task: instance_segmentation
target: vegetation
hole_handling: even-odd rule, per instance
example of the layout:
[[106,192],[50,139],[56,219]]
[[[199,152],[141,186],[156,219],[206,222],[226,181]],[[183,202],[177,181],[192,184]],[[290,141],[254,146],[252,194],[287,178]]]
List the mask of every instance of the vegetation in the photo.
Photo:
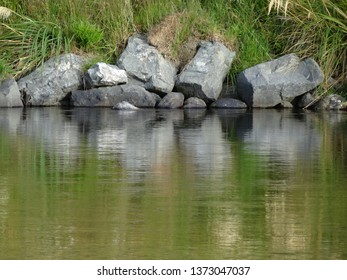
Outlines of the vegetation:
[[0,8],[0,77],[9,74],[20,77],[48,58],[59,53],[69,51],[92,54],[108,62],[113,62],[124,48],[127,38],[132,34],[139,32],[148,33],[153,41],[163,53],[179,65],[189,58],[182,51],[192,49],[197,40],[205,39],[221,41],[237,52],[237,58],[230,73],[230,78],[245,68],[286,53],[295,52],[304,57],[313,56],[321,66],[326,76],[325,86],[331,85],[331,77],[340,82],[347,80],[347,2],[343,0],[338,1],[322,0],[313,1],[305,0],[263,0],[259,1],[247,0],[172,0],[168,1],[154,0],[121,0],[117,1],[105,0],[96,1],[92,0],[20,0],[5,0]]
[[294,52],[303,57],[314,57],[319,63],[325,75],[325,85],[331,85],[333,77],[338,82],[346,82],[347,78],[347,1],[341,0],[337,1],[323,0],[312,1],[308,0],[285,1],[283,0],[271,0],[269,4],[269,11],[276,10],[278,15],[282,15],[281,24],[284,27],[277,34],[278,41],[281,42],[281,52],[287,53]]

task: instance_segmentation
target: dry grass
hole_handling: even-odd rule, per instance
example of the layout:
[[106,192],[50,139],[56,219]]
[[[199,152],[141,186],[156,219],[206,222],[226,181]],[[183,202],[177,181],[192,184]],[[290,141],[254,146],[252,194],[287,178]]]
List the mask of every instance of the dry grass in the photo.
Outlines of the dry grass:
[[176,58],[172,56],[172,53],[176,37],[177,30],[180,30],[182,25],[181,17],[183,16],[183,13],[176,13],[164,18],[164,20],[159,23],[149,30],[148,35],[148,39],[149,43],[157,48],[161,53],[165,57],[171,60],[177,64]]
[[12,14],[12,10],[8,8],[0,6],[0,19],[4,20],[8,19],[11,15]]
[[148,39],[149,43],[158,49],[164,57],[172,61],[178,69],[182,69],[194,56],[196,54],[197,48],[201,40],[216,41],[222,43],[232,50],[234,49],[234,42],[226,39],[220,32],[215,30],[206,32],[201,32],[201,26],[206,26],[206,22],[200,17],[197,21],[195,16],[185,11],[183,12],[178,12],[166,17],[158,24],[149,30],[148,35]]
[[268,15],[273,9],[277,9],[276,10],[278,14],[280,10],[283,10],[286,16],[287,12],[289,3],[289,0],[284,1],[282,0],[271,0],[268,5]]
[[160,23],[151,28],[148,34],[148,39],[149,43],[156,47],[163,55],[163,56],[171,61],[180,69],[184,67],[195,55],[197,47],[203,36],[195,30],[194,24],[190,25],[188,12],[178,12],[164,18]]

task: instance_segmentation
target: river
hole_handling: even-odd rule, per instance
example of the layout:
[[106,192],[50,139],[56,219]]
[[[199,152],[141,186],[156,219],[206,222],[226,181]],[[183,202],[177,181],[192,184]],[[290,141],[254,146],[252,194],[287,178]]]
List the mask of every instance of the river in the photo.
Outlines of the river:
[[347,114],[342,112],[317,113],[308,111],[274,110],[149,110],[127,111],[115,111],[110,109],[74,108],[70,109],[52,108],[0,109],[0,259],[237,259],[347,259]]

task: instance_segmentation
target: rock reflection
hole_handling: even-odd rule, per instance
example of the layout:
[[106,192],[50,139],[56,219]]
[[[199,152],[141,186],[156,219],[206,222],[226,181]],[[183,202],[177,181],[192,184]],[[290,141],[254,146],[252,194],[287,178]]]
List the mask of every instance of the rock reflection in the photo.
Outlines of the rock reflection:
[[223,133],[220,120],[217,115],[211,114],[198,119],[191,115],[187,117],[187,122],[191,124],[178,130],[178,134],[179,146],[183,153],[194,167],[196,174],[203,176],[218,176],[226,170],[230,173],[232,152],[231,153],[230,143]]
[[[95,147],[100,158],[106,158],[117,157],[132,176],[142,176],[145,172],[170,161],[171,155],[179,153],[191,159],[199,174],[204,174],[217,172],[224,170],[226,165],[230,163],[230,150],[229,143],[225,140],[218,117],[214,115],[207,116],[205,111],[195,110],[189,113],[182,110],[140,110],[132,112],[114,111],[104,111],[96,115],[92,121],[88,109],[76,109],[72,116],[72,121],[77,123],[79,127],[84,127],[79,131],[88,131],[86,136],[89,144]],[[107,117],[101,117],[100,114],[107,114]],[[101,118],[107,121],[97,121]]]
[[321,143],[320,133],[314,124],[315,115],[307,113],[295,114],[287,110],[275,111],[277,110],[255,110],[248,116],[247,121],[244,121],[244,126],[237,132],[241,137],[242,141],[246,144],[248,149],[262,155],[269,156],[276,156],[279,161],[286,162],[294,161],[303,157],[310,157],[318,154],[315,152],[319,150]]
[[321,145],[320,133],[314,124],[316,116],[312,114],[293,114],[289,111],[259,110],[251,113],[243,111],[221,110],[211,114],[203,110],[141,110],[129,112],[98,109],[79,108],[63,111],[57,108],[29,108],[22,111],[14,109],[1,111],[0,128],[11,134],[19,134],[34,139],[45,146],[48,151],[63,155],[66,161],[73,160],[79,157],[84,145],[94,149],[100,159],[112,159],[121,162],[124,168],[133,174],[145,172],[170,160],[172,154],[178,154],[185,157],[199,175],[208,175],[217,174],[226,170],[230,173],[232,153],[230,141],[241,141],[249,151],[268,157],[270,155],[279,162],[295,162],[299,158],[307,159],[317,155]]

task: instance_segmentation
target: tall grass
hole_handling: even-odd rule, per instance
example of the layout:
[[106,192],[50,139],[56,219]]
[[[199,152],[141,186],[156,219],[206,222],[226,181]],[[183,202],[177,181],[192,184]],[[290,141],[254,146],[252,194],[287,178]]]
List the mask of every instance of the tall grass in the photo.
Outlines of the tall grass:
[[[68,49],[69,44],[68,40],[64,36],[60,27],[53,23],[34,20],[26,16],[24,16],[8,8],[0,7],[0,14],[4,22],[0,22],[0,38],[1,50],[0,59],[3,69],[12,69],[8,72],[12,72],[15,78],[17,78],[30,71],[35,67],[44,62],[47,58],[57,54]],[[12,21],[13,16],[15,18],[13,22]]]
[[286,53],[290,52],[294,52],[298,54],[302,57],[314,57],[320,64],[325,75],[325,86],[329,87],[331,83],[331,78],[333,78],[338,82],[346,81],[347,77],[347,1],[341,1],[319,0],[314,1],[306,0],[271,0],[269,4],[269,12],[276,9],[276,15],[282,15],[283,30],[278,35],[278,40],[282,42],[283,48],[282,52]]

